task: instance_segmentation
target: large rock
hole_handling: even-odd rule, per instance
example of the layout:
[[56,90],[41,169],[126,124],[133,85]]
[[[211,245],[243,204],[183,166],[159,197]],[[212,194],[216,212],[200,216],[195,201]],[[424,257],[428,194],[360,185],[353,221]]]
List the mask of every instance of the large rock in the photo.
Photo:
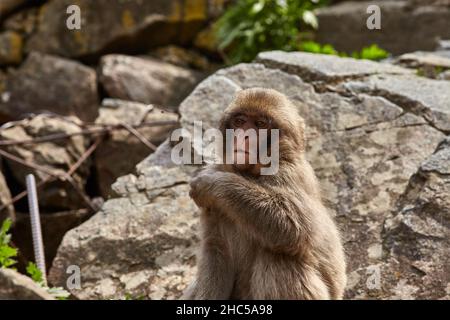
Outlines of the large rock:
[[[43,114],[31,118],[16,122],[0,130],[0,139],[19,143],[5,147],[6,151],[23,160],[43,167],[55,174],[61,175],[72,167],[87,149],[89,142],[89,138],[82,135],[76,135],[65,139],[36,143],[20,144],[20,142],[44,136],[56,134],[76,134],[82,132],[81,122],[75,117],[62,118]],[[75,191],[73,187],[68,181],[57,180],[46,184],[39,189],[39,195],[40,205],[52,212],[70,209],[86,208],[86,204],[80,194]],[[36,176],[38,183],[48,178],[50,174],[32,169],[11,159],[4,158],[9,170],[17,185],[24,189],[26,175],[33,172]],[[85,195],[85,185],[89,173],[90,161],[88,158],[72,176],[81,193]]]
[[95,70],[76,62],[34,52],[17,71],[13,72],[7,77],[0,103],[0,120],[6,120],[16,119],[27,113],[37,113],[41,111],[48,111],[63,115],[74,115],[84,121],[94,121],[98,113],[98,103],[97,82]]
[[[134,171],[135,166],[153,151],[134,135],[125,129],[115,131],[110,134],[107,140],[102,143],[97,149],[95,155],[95,161],[100,191],[105,198],[110,195],[112,183],[119,177]],[[111,99],[105,99],[102,104],[99,116],[95,123],[104,124],[115,125],[123,123],[127,125],[134,126],[155,121],[172,121],[176,123],[178,119],[178,115],[167,111],[162,110],[150,105]],[[163,142],[177,125],[168,125],[153,127],[145,127],[137,128],[136,131],[154,145],[157,146]],[[126,154],[126,161],[124,161],[124,154]]]
[[358,92],[365,92],[382,96],[395,103],[402,105],[406,110],[421,116],[432,125],[440,130],[450,132],[450,82],[446,81],[431,80],[421,77],[407,76],[376,75],[360,81],[358,80],[348,82],[342,85],[348,90]]
[[0,268],[0,300],[53,300],[55,299],[42,288],[35,283],[32,279],[21,274],[13,270]]
[[[420,50],[432,50],[436,48],[438,39],[450,39],[450,7],[433,6],[429,1],[424,1],[417,6],[406,1],[382,1],[351,1],[345,2],[318,10],[317,15],[319,23],[319,27],[316,40],[321,43],[331,44],[338,50],[351,53],[374,43],[393,54],[398,54]],[[381,9],[381,30],[368,30],[366,23],[371,13],[367,13],[368,5],[378,5]]]
[[419,171],[413,176],[399,202],[396,210],[390,218],[385,221],[384,248],[391,259],[387,261],[396,267],[399,273],[407,275],[410,280],[408,291],[413,293],[415,297],[422,299],[436,299],[443,298],[450,299],[449,281],[450,277],[449,261],[450,257],[450,136],[438,148],[435,153],[422,164]]
[[110,97],[119,99],[139,102],[149,104],[156,104],[166,106],[177,106],[193,89],[200,79],[200,75],[193,71],[150,58],[145,59],[136,57],[121,55],[108,55],[101,58],[99,80],[105,90]]
[[352,58],[340,58],[336,56],[329,55],[325,56],[310,53],[298,52],[287,53],[280,51],[274,51],[270,52],[264,52],[259,54],[256,61],[261,63],[270,68],[276,68],[287,72],[296,74],[308,81],[330,81],[343,80],[351,78],[380,73],[387,74],[405,74],[412,73],[412,71],[402,68],[383,63],[378,63],[367,60],[356,60]]
[[[202,120],[204,129],[216,126],[221,112],[237,90],[256,86],[271,87],[288,95],[306,120],[308,143],[307,155],[322,184],[327,204],[331,208],[342,231],[347,256],[350,279],[346,298],[368,298],[376,296],[384,298],[405,297],[398,292],[418,283],[411,273],[395,273],[398,269],[383,252],[390,235],[384,231],[385,221],[400,212],[399,203],[422,164],[432,156],[445,134],[426,119],[426,113],[410,109],[402,100],[391,101],[376,91],[358,92],[346,88],[342,85],[355,78],[362,82],[375,76],[398,77],[398,81],[409,81],[407,76],[394,75],[400,70],[395,67],[370,65],[355,69],[356,60],[335,58],[343,71],[346,62],[353,74],[350,78],[321,76],[319,85],[312,76],[310,84],[298,75],[316,75],[321,68],[321,59],[326,67],[329,63],[329,56],[317,56],[313,66],[298,68],[303,62],[305,56],[275,52],[262,56],[278,56],[284,65],[243,64],[221,70],[201,83],[180,107],[182,126],[190,131],[195,120]],[[189,166],[175,167],[171,161],[169,143],[163,143],[156,152],[137,166],[136,174],[122,177],[112,186],[118,195],[105,203],[101,212],[65,236],[49,275],[56,285],[64,285],[66,279],[65,268],[71,264],[79,264],[82,270],[83,289],[72,292],[79,298],[118,298],[128,293],[149,298],[177,299],[195,272],[195,252],[198,247],[198,220],[196,208],[188,196],[188,181],[193,168]],[[373,288],[365,277],[367,269],[379,265],[381,269],[381,286]],[[432,80],[421,78],[430,95],[446,97],[441,88]],[[436,289],[435,297],[444,297],[442,287],[430,272],[429,291]],[[435,155],[433,162],[448,167],[445,157]],[[430,188],[429,193],[448,200],[444,192]],[[446,250],[445,243],[439,240],[433,243],[442,250]],[[402,263],[406,266],[414,262],[407,257]],[[413,292],[411,298],[424,297]],[[431,104],[441,101],[437,98]],[[405,237],[405,243],[412,241]]]
[[[185,43],[191,40],[204,23],[219,12],[224,4],[224,0],[189,0],[181,2],[177,0],[155,0],[149,1],[135,0],[110,2],[110,0],[81,0],[74,2],[70,0],[50,0],[41,8],[39,29],[36,35],[31,38],[28,44],[28,49],[71,57],[84,57],[95,56],[103,52],[125,52],[131,49],[137,50],[175,42]],[[82,24],[80,30],[67,30],[66,21],[69,17],[66,13],[68,7],[74,4],[78,5],[81,11]]]

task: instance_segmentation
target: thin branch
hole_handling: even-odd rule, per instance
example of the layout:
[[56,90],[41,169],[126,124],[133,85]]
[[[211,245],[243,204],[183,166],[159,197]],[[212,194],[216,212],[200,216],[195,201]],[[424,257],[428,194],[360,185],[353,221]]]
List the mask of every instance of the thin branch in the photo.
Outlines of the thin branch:
[[80,167],[82,163],[88,159],[90,155],[94,152],[100,143],[102,142],[103,136],[101,137],[97,137],[97,138],[93,144],[87,149],[77,161],[74,165],[72,165],[67,172],[67,175],[72,176],[72,174],[76,172],[76,170]]
[[154,151],[158,148],[148,140],[141,134],[135,129],[131,126],[127,124],[123,123],[122,122],[122,126],[137,138],[145,145],[150,149],[153,151]]

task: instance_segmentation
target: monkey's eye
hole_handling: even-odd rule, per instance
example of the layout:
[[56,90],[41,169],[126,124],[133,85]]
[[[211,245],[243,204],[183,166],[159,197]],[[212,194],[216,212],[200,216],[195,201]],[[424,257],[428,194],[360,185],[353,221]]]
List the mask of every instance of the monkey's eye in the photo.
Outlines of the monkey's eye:
[[241,127],[245,124],[246,120],[243,118],[237,117],[232,120],[232,125],[234,128]]
[[261,119],[260,119],[255,122],[256,127],[260,129],[264,129],[268,128],[269,124],[267,120]]

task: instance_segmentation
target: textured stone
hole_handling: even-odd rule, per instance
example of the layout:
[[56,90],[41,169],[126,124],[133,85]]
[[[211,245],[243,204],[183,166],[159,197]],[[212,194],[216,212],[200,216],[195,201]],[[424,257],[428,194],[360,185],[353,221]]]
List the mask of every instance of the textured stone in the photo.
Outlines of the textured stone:
[[76,62],[35,52],[31,54],[18,70],[8,75],[0,102],[0,120],[6,120],[17,119],[28,113],[36,113],[44,111],[48,111],[63,115],[74,115],[84,121],[94,121],[98,113],[98,103],[97,82],[95,70]]
[[145,59],[129,56],[119,55],[107,55],[102,58],[101,62],[99,79],[104,89],[110,97],[119,99],[139,102],[149,104],[151,103],[166,106],[177,106],[192,90],[199,80],[200,75],[193,71],[156,60],[151,58]]
[[25,276],[13,270],[0,268],[0,300],[54,300],[52,296],[48,294],[45,290],[36,284],[32,279]]
[[311,53],[299,52],[291,52],[287,53],[282,51],[272,51],[270,52],[264,52],[259,54],[256,61],[265,65],[266,67],[275,68],[291,73],[299,75],[303,79],[309,81],[316,81],[320,80],[325,81],[340,80],[348,78],[361,77],[373,74],[381,73],[390,74],[406,74],[412,72],[406,69],[386,64],[365,60],[358,60],[351,58],[342,58],[330,55],[319,55]]
[[385,97],[387,99],[403,106],[407,110],[421,116],[437,128],[449,132],[450,130],[450,82],[427,79],[422,77],[406,76],[384,76],[374,76],[362,81],[349,82],[343,85],[347,89],[358,92],[368,92]]

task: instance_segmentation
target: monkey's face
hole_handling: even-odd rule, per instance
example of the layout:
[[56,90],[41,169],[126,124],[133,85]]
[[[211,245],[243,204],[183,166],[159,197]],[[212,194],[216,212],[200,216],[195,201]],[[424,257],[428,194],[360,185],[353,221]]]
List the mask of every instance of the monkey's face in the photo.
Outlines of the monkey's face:
[[[258,88],[240,90],[225,112],[220,122],[220,128],[225,139],[223,146],[227,167],[231,166],[232,170],[249,173],[253,175],[260,175],[263,168],[271,168],[275,162],[281,166],[287,163],[294,163],[304,152],[305,143],[304,134],[304,120],[298,113],[296,108],[286,96],[272,89]],[[234,137],[227,136],[227,129],[234,129]],[[229,160],[231,154],[232,164]],[[256,136],[251,134],[256,132]],[[270,158],[268,163],[266,158]]]
[[[227,129],[231,129],[235,131],[231,140],[226,142],[233,144],[226,150],[232,150],[233,156],[233,166],[235,170],[242,172],[246,172],[258,174],[261,167],[259,154],[260,145],[264,145],[270,151],[270,140],[269,138],[272,127],[272,119],[264,115],[250,112],[238,112],[231,115],[228,122]],[[261,133],[264,128],[267,135],[262,135]]]

